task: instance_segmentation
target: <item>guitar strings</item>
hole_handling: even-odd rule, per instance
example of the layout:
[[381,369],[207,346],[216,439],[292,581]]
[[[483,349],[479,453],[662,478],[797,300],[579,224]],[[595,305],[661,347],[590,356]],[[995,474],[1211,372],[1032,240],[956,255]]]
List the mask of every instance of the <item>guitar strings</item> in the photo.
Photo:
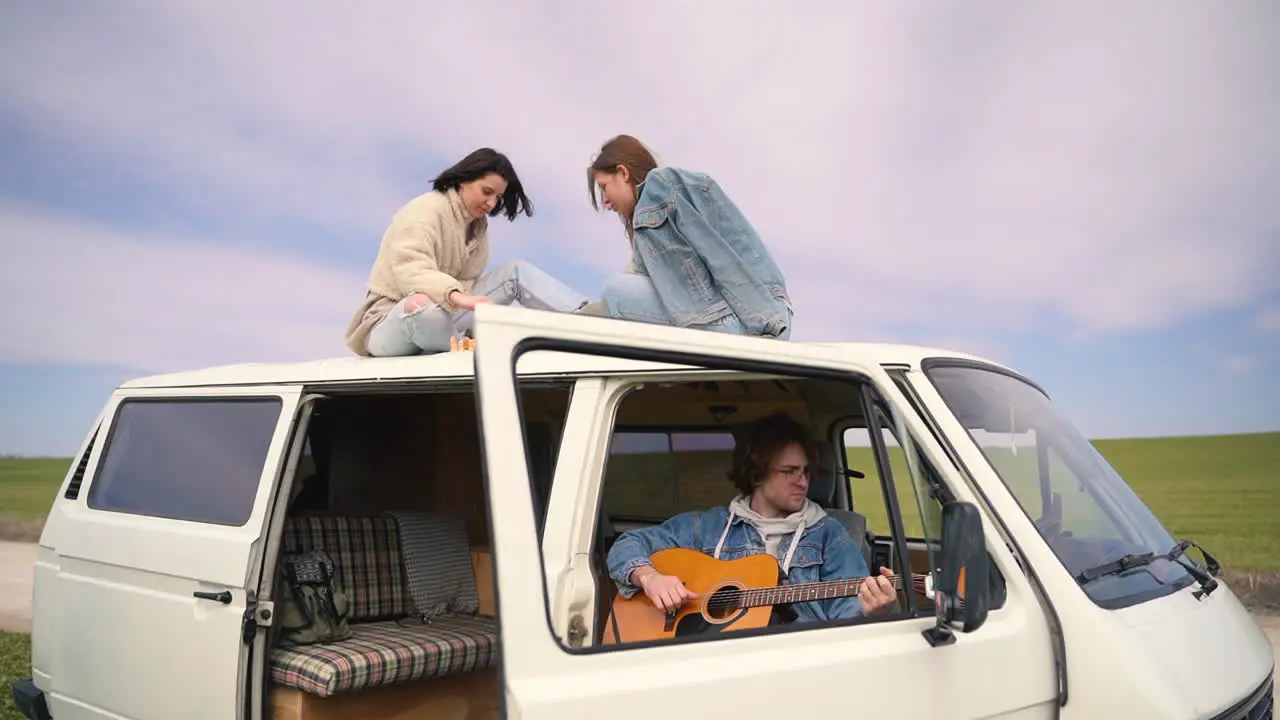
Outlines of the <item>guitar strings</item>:
[[[712,592],[712,596],[706,603],[707,609],[719,610],[747,606],[757,601],[760,605],[774,604],[761,602],[771,595],[780,594],[790,595],[806,592],[819,587],[833,587],[840,586],[856,593],[864,582],[866,578],[860,578],[844,581],[831,581],[778,586],[769,588],[755,588],[744,590],[736,588],[722,588]],[[912,574],[913,588],[918,589],[924,588],[924,575]],[[902,576],[896,575],[889,579],[892,586],[898,589],[903,589]],[[812,598],[791,600],[787,602],[805,602],[818,599],[824,599],[821,593],[815,593]],[[720,593],[724,593],[729,597],[716,597]]]

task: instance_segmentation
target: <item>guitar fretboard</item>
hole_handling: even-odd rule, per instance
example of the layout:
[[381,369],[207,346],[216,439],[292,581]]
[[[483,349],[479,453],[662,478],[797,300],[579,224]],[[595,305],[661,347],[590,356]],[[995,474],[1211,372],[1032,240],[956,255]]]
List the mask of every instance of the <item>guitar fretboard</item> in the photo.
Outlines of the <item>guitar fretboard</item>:
[[[747,590],[736,596],[733,605],[737,607],[754,607],[779,604],[798,603],[852,596],[859,592],[865,578],[800,584]],[[923,592],[925,585],[925,575],[912,574],[912,586],[918,591]],[[902,576],[896,575],[888,579],[896,591],[903,588]]]

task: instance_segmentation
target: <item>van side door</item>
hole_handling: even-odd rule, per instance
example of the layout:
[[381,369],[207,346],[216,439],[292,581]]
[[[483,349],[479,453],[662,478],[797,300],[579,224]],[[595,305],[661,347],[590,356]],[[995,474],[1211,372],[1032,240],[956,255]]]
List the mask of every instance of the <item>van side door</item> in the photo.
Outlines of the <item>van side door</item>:
[[253,569],[259,566],[264,527],[299,405],[300,387],[257,386],[186,389],[121,389],[111,396],[87,464],[83,482],[54,503],[53,531],[44,537],[59,558],[53,604],[39,609],[54,618],[42,628],[57,637],[41,640],[54,650],[48,664],[50,709],[54,717],[238,718],[244,707],[246,645],[243,627]]
[[[556,569],[579,565],[590,535],[574,523],[595,519],[601,498],[601,457],[607,454],[624,385],[641,378],[649,385],[692,384],[684,370],[710,369],[842,383],[885,397],[896,418],[911,411],[884,368],[852,359],[839,348],[484,305],[477,310],[477,373],[488,499],[493,540],[506,715],[527,720],[570,717],[644,718],[712,714],[718,717],[794,717],[799,716],[1052,718],[1055,693],[1052,656],[1041,610],[1009,552],[991,530],[986,545],[1010,583],[1009,597],[974,634],[957,633],[953,643],[933,647],[923,633],[935,625],[934,618],[895,614],[625,643],[595,643],[571,608],[553,606],[556,601],[583,584]],[[601,371],[599,392],[575,394],[568,416],[588,426],[566,429],[559,458],[574,465],[557,469],[543,542],[539,543],[522,430],[515,371],[545,352],[566,358],[564,366],[586,366],[588,358],[634,360],[633,369]],[[940,473],[953,472],[917,417],[904,425]]]

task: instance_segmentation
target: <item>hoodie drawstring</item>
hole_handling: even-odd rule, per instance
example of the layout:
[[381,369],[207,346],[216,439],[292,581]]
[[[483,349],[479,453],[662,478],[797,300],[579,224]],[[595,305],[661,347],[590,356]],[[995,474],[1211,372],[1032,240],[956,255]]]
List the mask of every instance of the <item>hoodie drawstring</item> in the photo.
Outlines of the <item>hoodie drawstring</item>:
[[[801,519],[793,533],[788,549],[781,563],[781,569],[785,576],[789,571],[789,567],[798,546],[798,542],[807,527],[805,520]],[[735,517],[738,515],[736,508],[731,503],[728,509],[728,518],[713,552],[713,558],[718,559]]]
[[781,568],[784,575],[788,573],[790,564],[794,555],[798,542],[806,527],[806,523],[802,520],[795,531]]
[[713,558],[719,560],[719,555],[726,539],[733,521],[736,515],[735,509],[730,505],[728,509],[728,517],[721,535],[714,551]]

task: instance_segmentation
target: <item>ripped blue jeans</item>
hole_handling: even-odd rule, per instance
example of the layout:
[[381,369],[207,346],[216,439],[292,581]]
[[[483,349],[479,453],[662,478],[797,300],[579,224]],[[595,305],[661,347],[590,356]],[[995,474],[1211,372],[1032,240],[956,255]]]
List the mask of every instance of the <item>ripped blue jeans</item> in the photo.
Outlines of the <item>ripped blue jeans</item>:
[[[450,313],[433,301],[412,312],[406,312],[407,297],[398,302],[370,333],[367,345],[371,356],[400,356],[442,352],[450,349],[450,337],[471,334],[474,318],[474,311],[463,309]],[[497,305],[509,305],[515,303],[527,308],[569,313],[577,310],[587,303],[588,299],[532,264],[524,261],[510,261],[477,279],[470,294],[487,296]]]
[[[674,321],[664,307],[654,282],[648,275],[631,272],[623,272],[612,276],[606,281],[601,300],[606,314],[614,318],[655,324],[674,325]],[[694,329],[742,335],[748,334],[739,317],[730,310],[720,317],[707,323],[689,325]],[[782,340],[789,339],[792,324],[788,321],[786,329],[776,338]]]

